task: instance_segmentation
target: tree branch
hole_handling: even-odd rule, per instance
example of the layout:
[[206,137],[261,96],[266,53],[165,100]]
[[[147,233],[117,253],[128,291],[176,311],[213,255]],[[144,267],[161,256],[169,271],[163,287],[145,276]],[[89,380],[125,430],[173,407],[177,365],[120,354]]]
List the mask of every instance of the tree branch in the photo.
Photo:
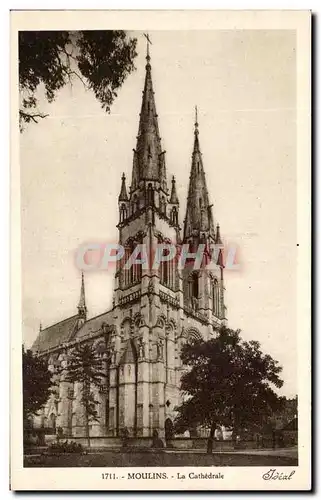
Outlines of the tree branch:
[[65,48],[58,48],[58,52],[60,52],[67,56],[67,61],[65,65],[58,56],[58,62],[62,72],[64,74],[68,77],[69,83],[72,88],[72,81],[71,76],[76,76],[82,83],[85,89],[88,90],[89,86],[86,83],[86,82],[77,71],[71,69],[71,66],[70,59],[72,59],[77,62],[78,62],[77,57],[75,57],[72,53],[68,52]]
[[69,62],[69,58],[70,58],[77,62],[77,60],[78,62],[77,57],[76,57],[71,53],[70,53],[64,48],[58,48],[58,52],[60,52],[66,55],[68,59],[68,63]]
[[85,89],[88,90],[89,88],[89,87],[80,75],[76,71],[72,70],[68,70],[67,72],[66,70],[67,77],[68,75],[70,85],[72,85],[71,78],[72,75],[76,76],[82,83]]
[[50,115],[37,112],[38,113],[32,113],[26,112],[20,109],[19,112],[19,125],[21,133],[23,130],[23,122],[26,123],[30,123],[32,120],[34,123],[38,123],[38,120],[41,119],[48,117]]
[[38,123],[38,119],[41,118],[41,119],[45,118],[49,116],[48,114],[38,113],[27,113],[21,110],[19,110],[19,112],[20,118],[27,122],[32,120],[33,121],[36,123]]

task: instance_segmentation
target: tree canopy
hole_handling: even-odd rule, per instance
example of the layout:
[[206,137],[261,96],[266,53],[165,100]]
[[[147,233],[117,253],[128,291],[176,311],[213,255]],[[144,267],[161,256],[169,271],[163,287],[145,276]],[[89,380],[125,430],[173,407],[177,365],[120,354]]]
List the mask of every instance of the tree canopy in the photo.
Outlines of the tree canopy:
[[53,384],[52,379],[52,375],[48,368],[46,360],[37,356],[30,350],[25,350],[23,346],[22,352],[23,374],[23,415],[25,423],[45,405],[51,393],[51,388]]
[[297,396],[293,398],[288,398],[282,395],[279,402],[280,402],[279,406],[276,410],[267,420],[265,424],[265,430],[278,429],[276,430],[283,429],[287,425],[294,419],[297,417],[298,411],[298,400]]
[[102,377],[106,377],[106,373],[103,372],[102,363],[102,359],[99,353],[95,349],[92,343],[89,342],[85,343],[79,343],[71,350],[68,356],[67,374],[66,375],[65,380],[69,382],[79,382],[85,384],[92,384],[96,386],[100,386]]
[[73,383],[79,383],[81,395],[80,400],[85,412],[85,420],[86,436],[90,446],[89,426],[90,422],[98,419],[97,405],[100,403],[95,398],[94,387],[99,388],[107,374],[103,370],[103,361],[99,353],[97,353],[92,343],[82,343],[77,345],[70,353],[66,372],[64,380]]
[[37,92],[41,84],[44,88],[46,99],[51,103],[55,98],[58,90],[75,79],[79,79],[87,89],[92,90],[105,111],[109,111],[119,89],[128,75],[135,69],[134,62],[136,55],[136,39],[128,36],[125,31],[119,30],[96,31],[19,31],[19,70],[20,108],[19,115],[20,127],[22,131],[25,123],[36,122],[40,119],[46,117],[38,108]]
[[267,416],[272,414],[279,407],[280,399],[272,387],[280,388],[284,383],[279,376],[283,368],[271,356],[261,351],[259,341],[243,341],[239,332],[223,326],[218,330],[216,337],[206,341],[196,340],[183,346],[181,355],[183,364],[187,367],[181,379],[181,388],[186,400],[177,408],[178,414],[175,423],[176,430],[180,432],[192,427],[203,425],[211,428],[211,438],[213,438],[216,426],[223,425],[233,428],[235,433],[241,429],[261,426]]

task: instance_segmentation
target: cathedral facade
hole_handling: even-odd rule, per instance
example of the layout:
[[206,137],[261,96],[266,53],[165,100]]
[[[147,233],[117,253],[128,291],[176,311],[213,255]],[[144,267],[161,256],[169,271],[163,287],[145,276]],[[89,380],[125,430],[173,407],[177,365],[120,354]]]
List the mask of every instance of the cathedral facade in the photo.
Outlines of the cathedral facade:
[[[114,296],[112,309],[94,318],[87,318],[84,275],[82,273],[81,290],[77,314],[40,331],[32,349],[45,357],[58,383],[58,387],[37,419],[37,425],[47,428],[62,429],[66,436],[85,436],[85,430],[79,387],[65,380],[69,352],[78,342],[92,342],[102,359],[105,376],[100,387],[95,388],[99,420],[90,424],[90,436],[120,436],[124,428],[132,437],[151,437],[156,430],[161,438],[171,436],[176,406],[181,403],[180,380],[184,369],[180,357],[181,348],[184,342],[194,338],[208,339],[213,335],[216,327],[225,322],[223,263],[219,256],[215,268],[208,270],[203,262],[200,269],[194,269],[192,263],[180,268],[177,258],[161,262],[158,268],[136,264],[129,267],[119,262],[115,273]],[[220,228],[214,221],[207,188],[199,138],[199,129],[196,115],[194,131],[194,144],[191,162],[187,205],[183,229],[179,225],[179,201],[174,177],[168,183],[165,153],[162,149],[152,81],[150,56],[147,51],[146,71],[136,147],[133,152],[133,162],[130,186],[126,187],[126,178],[123,174],[118,200],[119,220],[119,242],[125,249],[124,263],[142,245],[154,256],[159,246],[169,244],[178,247],[188,244],[191,252],[195,252],[201,243],[206,251],[209,255],[213,246],[221,245]]]

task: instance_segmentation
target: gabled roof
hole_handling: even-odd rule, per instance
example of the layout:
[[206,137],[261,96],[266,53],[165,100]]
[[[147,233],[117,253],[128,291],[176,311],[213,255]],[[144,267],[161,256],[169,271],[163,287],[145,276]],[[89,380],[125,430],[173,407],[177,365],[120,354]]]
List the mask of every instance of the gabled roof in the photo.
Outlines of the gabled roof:
[[68,341],[73,334],[77,324],[78,318],[78,314],[73,316],[59,322],[40,331],[37,338],[32,347],[32,350],[35,351],[42,352],[53,348],[58,346],[63,343]]
[[112,315],[113,311],[112,310],[92,318],[85,322],[79,330],[75,334],[71,340],[79,340],[88,336],[93,335],[101,330],[104,323],[109,326],[112,325],[112,321],[113,319]]
[[58,347],[65,343],[75,340],[80,340],[95,334],[96,333],[101,330],[104,323],[109,327],[112,323],[112,311],[109,311],[93,318],[87,321],[78,329],[78,324],[79,316],[77,315],[73,316],[40,331],[37,338],[32,347],[32,351],[42,352]]

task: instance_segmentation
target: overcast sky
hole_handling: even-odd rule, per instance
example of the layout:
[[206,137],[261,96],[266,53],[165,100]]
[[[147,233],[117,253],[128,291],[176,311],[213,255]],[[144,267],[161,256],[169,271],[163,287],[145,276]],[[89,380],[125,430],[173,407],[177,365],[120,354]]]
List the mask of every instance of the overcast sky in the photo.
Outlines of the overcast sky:
[[[260,340],[264,350],[280,361],[284,368],[283,377],[285,381],[282,393],[291,396],[297,393],[296,366],[296,75],[295,31],[227,31],[151,32],[152,72],[162,145],[166,152],[168,178],[175,173],[181,206],[180,221],[184,218],[193,139],[194,105],[198,104],[200,141],[214,218],[220,223],[222,236],[227,244],[238,246],[239,271],[225,270],[227,316],[231,327],[241,328],[244,338]],[[21,137],[22,224],[23,268],[23,320],[25,343],[31,345],[38,333],[40,321],[44,327],[76,313],[80,287],[80,273],[74,262],[75,251],[80,244],[90,241],[117,242],[118,202],[121,172],[130,177],[132,162],[132,150],[135,146],[145,70],[146,39],[137,31],[138,43],[137,70],[127,78],[108,116],[90,91],[86,92],[79,81],[61,90],[52,104],[42,101],[41,110],[51,115],[39,123],[29,125]],[[113,273],[97,271],[85,275],[87,307],[90,317],[109,309],[112,301]]]

